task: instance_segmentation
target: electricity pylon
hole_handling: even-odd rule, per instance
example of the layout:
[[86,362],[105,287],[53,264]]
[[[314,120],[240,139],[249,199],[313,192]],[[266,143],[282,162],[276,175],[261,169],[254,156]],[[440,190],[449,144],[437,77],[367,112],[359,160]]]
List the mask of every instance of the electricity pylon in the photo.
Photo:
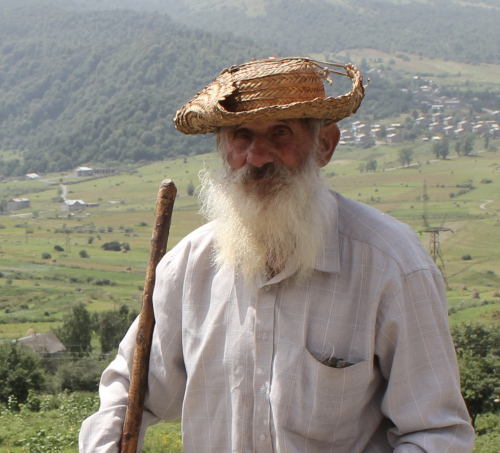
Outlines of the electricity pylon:
[[424,196],[423,194],[424,210],[423,218],[424,224],[424,229],[418,232],[421,234],[426,232],[431,234],[429,245],[429,254],[440,271],[444,282],[448,291],[450,288],[448,282],[443,256],[440,243],[440,233],[448,231],[454,232],[451,228],[444,227],[446,216],[445,215],[441,224],[439,227],[431,227],[428,218],[428,204],[427,185],[424,181]]

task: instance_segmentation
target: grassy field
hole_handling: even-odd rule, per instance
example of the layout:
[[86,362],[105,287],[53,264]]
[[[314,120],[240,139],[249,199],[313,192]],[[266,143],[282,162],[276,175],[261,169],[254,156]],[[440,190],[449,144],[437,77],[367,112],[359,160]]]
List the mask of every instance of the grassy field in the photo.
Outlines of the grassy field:
[[[198,184],[198,173],[204,165],[217,165],[216,155],[206,155],[161,162],[97,179],[77,178],[70,174],[54,174],[37,181],[11,181],[0,184],[0,196],[13,197],[23,196],[31,200],[31,208],[0,217],[0,341],[26,336],[28,328],[43,332],[61,324],[62,318],[76,301],[83,301],[89,309],[99,311],[117,308],[123,304],[139,309],[154,217],[156,193],[163,178],[172,178],[180,191],[175,206],[169,246],[173,246],[184,236],[201,224],[196,198],[187,194],[189,181]],[[424,185],[427,184],[429,221],[433,227],[443,224],[454,231],[441,234],[441,244],[450,286],[448,297],[451,325],[473,321],[500,323],[500,297],[493,296],[500,288],[500,153],[482,150],[483,140],[476,140],[474,155],[435,161],[430,143],[414,142],[413,166],[401,168],[398,159],[399,146],[382,145],[365,150],[347,146],[339,147],[332,161],[323,171],[323,177],[329,186],[349,197],[371,205],[407,223],[417,232],[423,231]],[[95,397],[60,395],[57,409],[50,405],[41,413],[3,411],[0,415],[0,453],[30,451],[76,451],[77,432],[82,418],[95,409]],[[182,450],[179,422],[171,424],[160,424],[148,430],[144,452],[178,452]],[[67,198],[100,204],[71,216],[61,211],[60,202],[52,201],[61,195],[61,180],[67,187]],[[100,246],[109,241],[127,242],[131,247],[127,253],[104,251]],[[476,452],[493,453],[497,439],[480,435]],[[359,173],[359,162],[377,159],[377,172]],[[429,234],[421,233],[421,241],[428,248]],[[472,184],[474,188],[460,193],[462,184]],[[480,297],[471,299],[471,290],[476,290]],[[87,251],[88,259],[80,256],[81,250]],[[39,446],[29,451],[28,443]],[[49,253],[51,257],[43,260],[43,253]],[[63,247],[63,251],[54,250],[55,246]]]
[[[190,181],[198,185],[198,173],[204,165],[214,165],[218,160],[214,154],[156,163],[126,172],[97,179],[77,178],[70,174],[47,175],[42,181],[10,181],[0,185],[0,196],[23,196],[31,199],[31,208],[0,217],[0,301],[0,339],[12,339],[25,335],[29,327],[42,332],[60,324],[62,317],[76,301],[84,301],[91,310],[103,311],[126,304],[133,308],[140,308],[142,286],[147,262],[158,187],[162,179],[171,178],[176,183],[179,193],[174,212],[169,247],[173,246],[184,236],[201,224],[196,198],[187,194],[187,187]],[[344,195],[371,205],[409,224],[418,232],[423,230],[423,186],[427,184],[428,198],[428,217],[433,227],[442,224],[454,230],[440,235],[450,288],[448,295],[452,323],[475,319],[497,323],[499,309],[492,294],[500,288],[500,154],[482,150],[482,140],[477,140],[475,154],[436,161],[431,152],[431,144],[418,142],[414,144],[414,165],[401,169],[397,157],[399,147],[382,145],[366,150],[345,146],[339,147],[332,161],[323,171],[327,184]],[[67,198],[100,204],[70,216],[60,210],[60,203],[52,200],[60,196],[60,180],[67,186]],[[104,251],[100,246],[109,241],[127,242],[131,247],[127,253]],[[359,173],[359,162],[376,159],[379,164],[375,173]],[[472,183],[475,188],[459,195],[457,185]],[[479,292],[480,299],[469,299],[472,288]],[[421,239],[427,248],[429,234],[422,234]],[[48,259],[41,259],[44,252],[52,256]],[[65,251],[55,251],[54,246],[61,246]],[[83,249],[89,258],[79,256]],[[462,260],[465,255],[470,255],[471,260]]]
[[[464,86],[466,83],[468,88],[483,89],[490,88],[498,93],[500,82],[500,65],[488,64],[469,64],[435,58],[429,58],[404,52],[409,59],[402,59],[393,54],[373,49],[349,49],[338,53],[334,56],[330,54],[329,57],[342,62],[350,61],[357,64],[365,57],[371,66],[376,66],[380,63],[405,76],[425,75],[440,85],[445,86]],[[324,54],[314,54],[313,58],[324,59],[328,56]]]

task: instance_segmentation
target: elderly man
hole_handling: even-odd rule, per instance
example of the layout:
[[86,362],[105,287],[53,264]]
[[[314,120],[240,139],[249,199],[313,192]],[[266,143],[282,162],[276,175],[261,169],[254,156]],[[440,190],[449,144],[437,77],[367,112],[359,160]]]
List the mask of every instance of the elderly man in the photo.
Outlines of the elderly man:
[[[345,65],[346,74],[353,80],[353,91],[337,98],[326,98],[323,83],[329,70],[306,58],[257,60],[225,71],[176,114],[176,127],[183,133],[217,133],[222,168],[205,170],[201,187],[202,212],[209,222],[186,237],[164,257],[158,268],[154,299],[156,319],[141,440],[148,425],[158,420],[174,420],[182,415],[183,452],[246,453],[255,452],[464,453],[472,450],[474,436],[460,392],[457,364],[448,326],[446,301],[441,276],[410,228],[372,208],[346,198],[324,186],[318,171],[330,161],[340,136],[336,122],[356,111],[364,95],[361,76],[354,66]],[[80,435],[80,452],[117,452],[125,412],[136,329],[135,323],[121,344],[118,356],[102,376],[100,411],[85,421]]]

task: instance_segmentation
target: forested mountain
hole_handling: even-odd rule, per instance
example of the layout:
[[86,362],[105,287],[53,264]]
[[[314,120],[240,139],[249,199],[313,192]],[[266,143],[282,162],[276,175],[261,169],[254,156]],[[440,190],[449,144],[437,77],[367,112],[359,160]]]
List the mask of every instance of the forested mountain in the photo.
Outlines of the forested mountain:
[[[174,19],[190,26],[215,31],[227,31],[271,44],[285,46],[291,53],[304,54],[327,51],[334,53],[344,49],[366,47],[391,52],[401,51],[433,57],[473,63],[500,63],[500,0],[435,0],[431,1],[345,0],[47,0],[68,8],[86,9],[131,8],[167,13]],[[39,3],[41,0],[0,0],[9,3]]]
[[224,67],[256,57],[261,57],[276,53],[276,49],[254,44],[250,39],[190,29],[174,22],[164,15],[123,11],[82,12],[63,10],[48,6],[32,7],[17,9],[3,8],[0,12],[0,150],[23,150],[23,160],[0,161],[0,174],[12,175],[25,173],[66,170],[83,163],[130,162],[159,159],[180,154],[201,153],[211,150],[212,145],[204,138],[183,136],[174,129],[172,118],[178,108],[212,79]]
[[198,10],[192,8],[190,12],[174,14],[175,18],[191,25],[209,30],[222,28],[240,35],[257,36],[264,41],[284,45],[298,53],[329,52],[334,53],[344,49],[366,47],[391,52],[401,51],[428,56],[472,63],[486,62],[500,64],[500,11],[496,9],[461,5],[450,1],[427,3],[414,2],[397,4],[381,0],[355,0],[345,3],[332,3],[325,0],[270,0],[265,2],[265,15],[250,17],[240,8],[229,8]]

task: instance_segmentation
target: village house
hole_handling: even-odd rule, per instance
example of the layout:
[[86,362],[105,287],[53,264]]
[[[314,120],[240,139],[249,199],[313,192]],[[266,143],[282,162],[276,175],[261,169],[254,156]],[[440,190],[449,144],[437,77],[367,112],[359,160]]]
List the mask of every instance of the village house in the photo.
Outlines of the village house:
[[25,346],[40,354],[49,354],[52,356],[57,356],[64,352],[66,348],[52,331],[42,333],[36,333],[36,332],[31,335],[15,340],[17,343]]
[[432,116],[432,121],[435,123],[439,123],[443,121],[444,117],[443,113],[439,112],[437,113],[433,113]]
[[426,126],[430,124],[430,119],[426,117],[420,117],[415,120],[416,124],[422,126]]
[[463,120],[457,124],[458,128],[458,129],[462,129],[465,131],[471,132],[472,130],[472,125],[469,121],[465,120]]
[[85,202],[81,200],[66,200],[62,202],[61,207],[61,211],[72,212],[80,210],[84,210],[86,206]]
[[86,167],[78,167],[78,168],[74,170],[74,172],[75,176],[80,177],[91,176],[94,174],[94,170],[92,168]]
[[25,180],[32,180],[39,179],[42,177],[36,173],[30,173],[25,175]]
[[387,136],[387,143],[393,144],[395,143],[399,143],[403,142],[403,137],[401,134],[393,133],[388,135]]
[[478,122],[475,126],[474,124],[472,131],[476,134],[480,135],[484,135],[487,134],[490,128],[488,125],[483,122]]
[[357,145],[361,145],[367,143],[369,143],[373,141],[373,138],[368,134],[360,134],[356,136],[355,143]]
[[455,127],[451,125],[443,128],[443,133],[447,136],[453,136],[454,134]]
[[434,122],[429,125],[429,130],[435,132],[439,132],[443,130],[444,129],[444,125],[441,123]]
[[451,98],[453,99],[449,99],[444,102],[445,108],[449,108],[458,109],[462,107],[462,102],[460,99],[456,98]]
[[23,209],[31,207],[30,206],[30,200],[26,198],[14,198],[7,201],[7,209],[10,210],[19,210]]
[[369,134],[369,133],[371,129],[370,125],[364,124],[359,124],[358,126],[357,124],[355,131],[356,135],[361,134]]

